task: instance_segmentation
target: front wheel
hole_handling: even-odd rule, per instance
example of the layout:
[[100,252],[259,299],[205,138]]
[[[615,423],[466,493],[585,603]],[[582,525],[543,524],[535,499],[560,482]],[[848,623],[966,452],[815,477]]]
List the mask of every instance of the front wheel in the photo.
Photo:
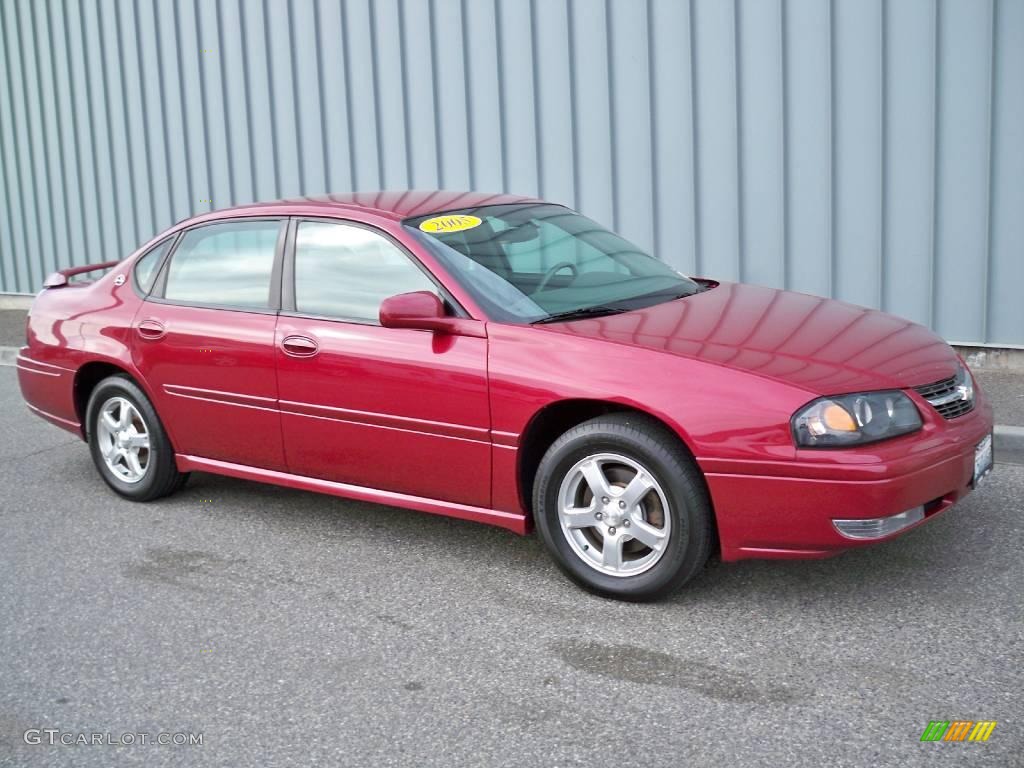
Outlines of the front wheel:
[[148,501],[170,494],[183,486],[189,475],[178,472],[173,450],[155,410],[143,391],[130,379],[122,375],[115,375],[102,380],[91,393],[86,412],[87,436],[91,454],[99,473],[109,486],[120,495],[136,501]]
[[630,414],[612,414],[587,421],[563,434],[547,451],[539,467],[534,492],[534,514],[540,536],[562,570],[584,588],[603,595],[630,600],[650,600],[661,596],[691,579],[707,562],[711,541],[711,510],[702,476],[673,433],[651,418]]

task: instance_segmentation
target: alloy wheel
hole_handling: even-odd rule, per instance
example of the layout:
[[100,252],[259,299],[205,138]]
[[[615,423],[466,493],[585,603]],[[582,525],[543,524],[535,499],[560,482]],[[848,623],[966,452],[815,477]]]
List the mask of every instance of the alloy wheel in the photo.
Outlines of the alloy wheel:
[[150,437],[147,426],[138,409],[127,398],[116,396],[105,401],[99,411],[96,424],[98,444],[105,466],[118,479],[126,483],[135,484],[145,478],[151,458]]
[[558,492],[558,516],[562,532],[576,555],[587,565],[604,574],[619,577],[628,577],[647,571],[657,563],[665,552],[671,531],[671,516],[666,495],[654,475],[634,459],[615,453],[601,453],[588,456],[576,463],[564,476]]

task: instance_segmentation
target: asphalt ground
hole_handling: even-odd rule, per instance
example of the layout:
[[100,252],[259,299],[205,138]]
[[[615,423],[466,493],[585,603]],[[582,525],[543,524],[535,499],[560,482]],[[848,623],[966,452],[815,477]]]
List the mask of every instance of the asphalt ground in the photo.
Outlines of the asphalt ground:
[[[33,416],[21,403],[13,368],[0,366],[0,766],[473,766],[861,766],[1024,765],[1024,647],[1022,551],[1024,547],[1024,467],[1000,464],[983,487],[947,513],[898,540],[824,561],[717,564],[668,601],[640,606],[601,599],[575,589],[550,563],[537,538],[445,518],[200,474],[177,496],[143,506],[118,499],[97,477],[84,443]],[[23,743],[28,729],[56,729],[70,741],[78,734],[202,733],[202,746],[51,745]],[[987,743],[921,743],[920,736],[930,720],[997,720]]]

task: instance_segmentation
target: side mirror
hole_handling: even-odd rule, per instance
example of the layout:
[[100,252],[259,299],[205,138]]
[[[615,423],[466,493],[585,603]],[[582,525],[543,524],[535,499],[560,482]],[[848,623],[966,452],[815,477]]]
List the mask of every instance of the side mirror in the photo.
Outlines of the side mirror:
[[438,296],[428,291],[417,291],[396,295],[385,299],[380,306],[379,319],[381,326],[391,328],[403,328],[447,332],[454,330],[454,321],[458,319],[446,316],[444,306]]

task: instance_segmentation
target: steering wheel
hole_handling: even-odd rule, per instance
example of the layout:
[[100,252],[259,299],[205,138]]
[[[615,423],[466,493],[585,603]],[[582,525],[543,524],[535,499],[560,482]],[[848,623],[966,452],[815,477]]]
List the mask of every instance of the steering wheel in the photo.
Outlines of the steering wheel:
[[579,274],[579,269],[572,263],[567,261],[563,261],[556,264],[547,270],[537,287],[533,293],[537,293],[541,292],[555,275],[560,271],[567,268],[572,271],[574,280]]

